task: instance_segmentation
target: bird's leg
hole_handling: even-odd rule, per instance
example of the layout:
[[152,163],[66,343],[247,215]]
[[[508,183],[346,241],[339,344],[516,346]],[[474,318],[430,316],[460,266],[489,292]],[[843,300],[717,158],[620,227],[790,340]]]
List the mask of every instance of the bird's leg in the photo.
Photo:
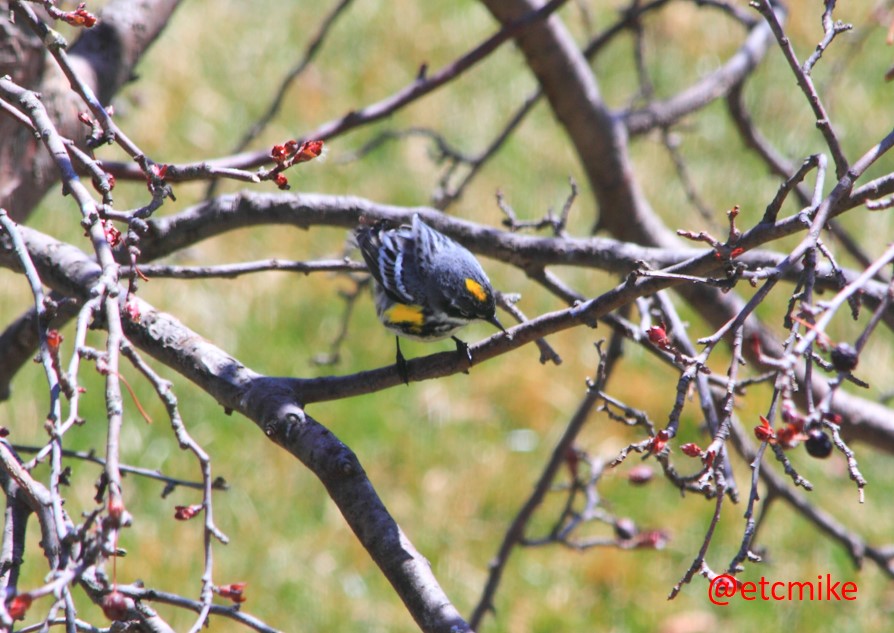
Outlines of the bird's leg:
[[395,335],[396,347],[396,364],[397,370],[401,378],[406,385],[409,385],[409,380],[407,363],[400,349],[399,338]]
[[470,367],[472,363],[472,356],[471,351],[468,344],[461,340],[455,336],[451,336],[456,345],[456,349],[457,353],[464,356],[468,361]]

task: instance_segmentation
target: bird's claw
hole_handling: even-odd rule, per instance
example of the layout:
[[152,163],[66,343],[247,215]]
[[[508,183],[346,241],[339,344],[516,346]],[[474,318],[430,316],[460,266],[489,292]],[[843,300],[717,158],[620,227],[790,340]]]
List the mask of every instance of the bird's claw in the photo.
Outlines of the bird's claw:
[[[466,358],[468,362],[470,367],[471,367],[473,359],[472,358],[472,354],[469,345],[460,339],[454,336],[453,339],[456,345],[456,349],[457,353]],[[468,374],[468,371],[463,372]]]

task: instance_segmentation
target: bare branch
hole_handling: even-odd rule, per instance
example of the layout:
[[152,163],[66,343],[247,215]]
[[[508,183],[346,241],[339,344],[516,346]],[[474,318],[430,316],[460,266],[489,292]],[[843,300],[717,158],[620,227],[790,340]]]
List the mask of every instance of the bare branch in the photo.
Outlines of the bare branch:
[[797,81],[815,115],[817,126],[822,133],[836,166],[836,174],[839,179],[844,178],[849,165],[825,108],[815,88],[812,80],[799,63],[790,41],[786,36],[774,8],[768,0],[757,0],[751,4],[760,11],[770,26],[790,67],[795,75]]
[[600,360],[600,366],[594,383],[589,386],[585,395],[553,451],[537,482],[531,495],[525,502],[511,523],[504,536],[495,559],[491,564],[489,577],[478,603],[469,619],[470,626],[475,630],[479,627],[486,613],[493,610],[493,600],[509,557],[512,551],[524,538],[526,526],[550,489],[559,469],[566,459],[579,432],[588,419],[593,408],[599,400],[599,390],[604,386],[605,376],[604,362]]
[[[498,32],[464,55],[433,74],[429,74],[424,65],[414,81],[398,92],[378,102],[350,112],[342,117],[323,124],[296,140],[300,142],[311,139],[328,140],[355,128],[380,120],[453,80],[475,65],[488,57],[491,52],[513,37],[554,12],[568,0],[551,0],[544,5],[529,12],[501,28]],[[202,162],[208,167],[246,170],[270,163],[269,152],[248,152]],[[120,164],[107,164],[108,170],[120,178],[143,178],[131,166]],[[196,173],[197,165],[174,165],[174,174],[167,179],[174,183],[185,175]]]

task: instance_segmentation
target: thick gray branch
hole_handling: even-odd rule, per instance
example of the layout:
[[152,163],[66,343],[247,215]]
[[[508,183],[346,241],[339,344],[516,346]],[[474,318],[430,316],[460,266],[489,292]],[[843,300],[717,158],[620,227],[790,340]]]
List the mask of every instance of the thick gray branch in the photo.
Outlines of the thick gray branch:
[[[390,515],[368,479],[355,454],[328,429],[306,414],[297,400],[291,380],[263,377],[188,328],[171,315],[156,310],[148,303],[131,296],[140,313],[136,321],[125,312],[121,312],[125,334],[132,343],[183,375],[212,396],[228,411],[237,411],[250,419],[271,439],[295,456],[319,478],[359,539],[391,583],[423,631],[435,633],[461,633],[469,628],[437,583],[429,564],[415,549]],[[19,227],[44,282],[58,290],[63,289],[85,299],[101,273],[99,266],[78,250],[31,229]]]
[[[132,76],[136,64],[166,25],[179,0],[148,0],[137,2],[130,0],[114,0],[103,9],[96,27],[84,31],[70,49],[69,59],[79,78],[107,105],[111,99]],[[0,116],[0,164],[5,165],[0,170],[0,206],[7,208],[11,216],[18,221],[27,217],[49,188],[60,179],[49,154],[39,149],[38,142],[30,132],[11,119]],[[74,91],[58,66],[47,62],[45,73],[29,78],[36,82],[24,86],[42,94],[44,104],[62,136],[80,140],[85,134],[86,127],[77,118],[77,113],[88,109]],[[32,48],[30,55],[43,67],[45,51]],[[19,29],[8,22],[5,14],[0,17],[0,30]]]
[[[554,15],[545,21],[534,25],[516,37],[516,42],[545,94],[552,110],[572,143],[595,193],[601,214],[598,224],[620,239],[651,245],[669,246],[678,243],[676,236],[661,222],[650,206],[636,179],[627,151],[627,135],[623,121],[614,115],[603,101],[597,82],[582,51],[578,47],[558,16]],[[481,0],[494,17],[505,24],[538,7],[536,0]],[[648,234],[649,240],[639,239]]]

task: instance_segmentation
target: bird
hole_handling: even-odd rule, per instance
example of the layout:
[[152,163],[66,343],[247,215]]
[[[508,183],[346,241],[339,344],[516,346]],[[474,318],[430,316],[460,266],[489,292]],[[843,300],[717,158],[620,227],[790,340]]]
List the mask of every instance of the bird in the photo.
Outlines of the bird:
[[454,335],[456,331],[475,320],[483,320],[506,332],[496,315],[495,292],[483,268],[471,252],[452,239],[427,225],[418,214],[414,214],[410,223],[395,227],[385,220],[358,227],[355,232],[355,239],[373,279],[373,290],[377,315],[384,326],[396,334],[396,363],[399,374],[405,383],[409,382],[406,361],[400,349],[400,337],[423,341],[435,341],[451,337],[456,344],[457,352],[465,355],[471,365],[472,358],[468,345]]

